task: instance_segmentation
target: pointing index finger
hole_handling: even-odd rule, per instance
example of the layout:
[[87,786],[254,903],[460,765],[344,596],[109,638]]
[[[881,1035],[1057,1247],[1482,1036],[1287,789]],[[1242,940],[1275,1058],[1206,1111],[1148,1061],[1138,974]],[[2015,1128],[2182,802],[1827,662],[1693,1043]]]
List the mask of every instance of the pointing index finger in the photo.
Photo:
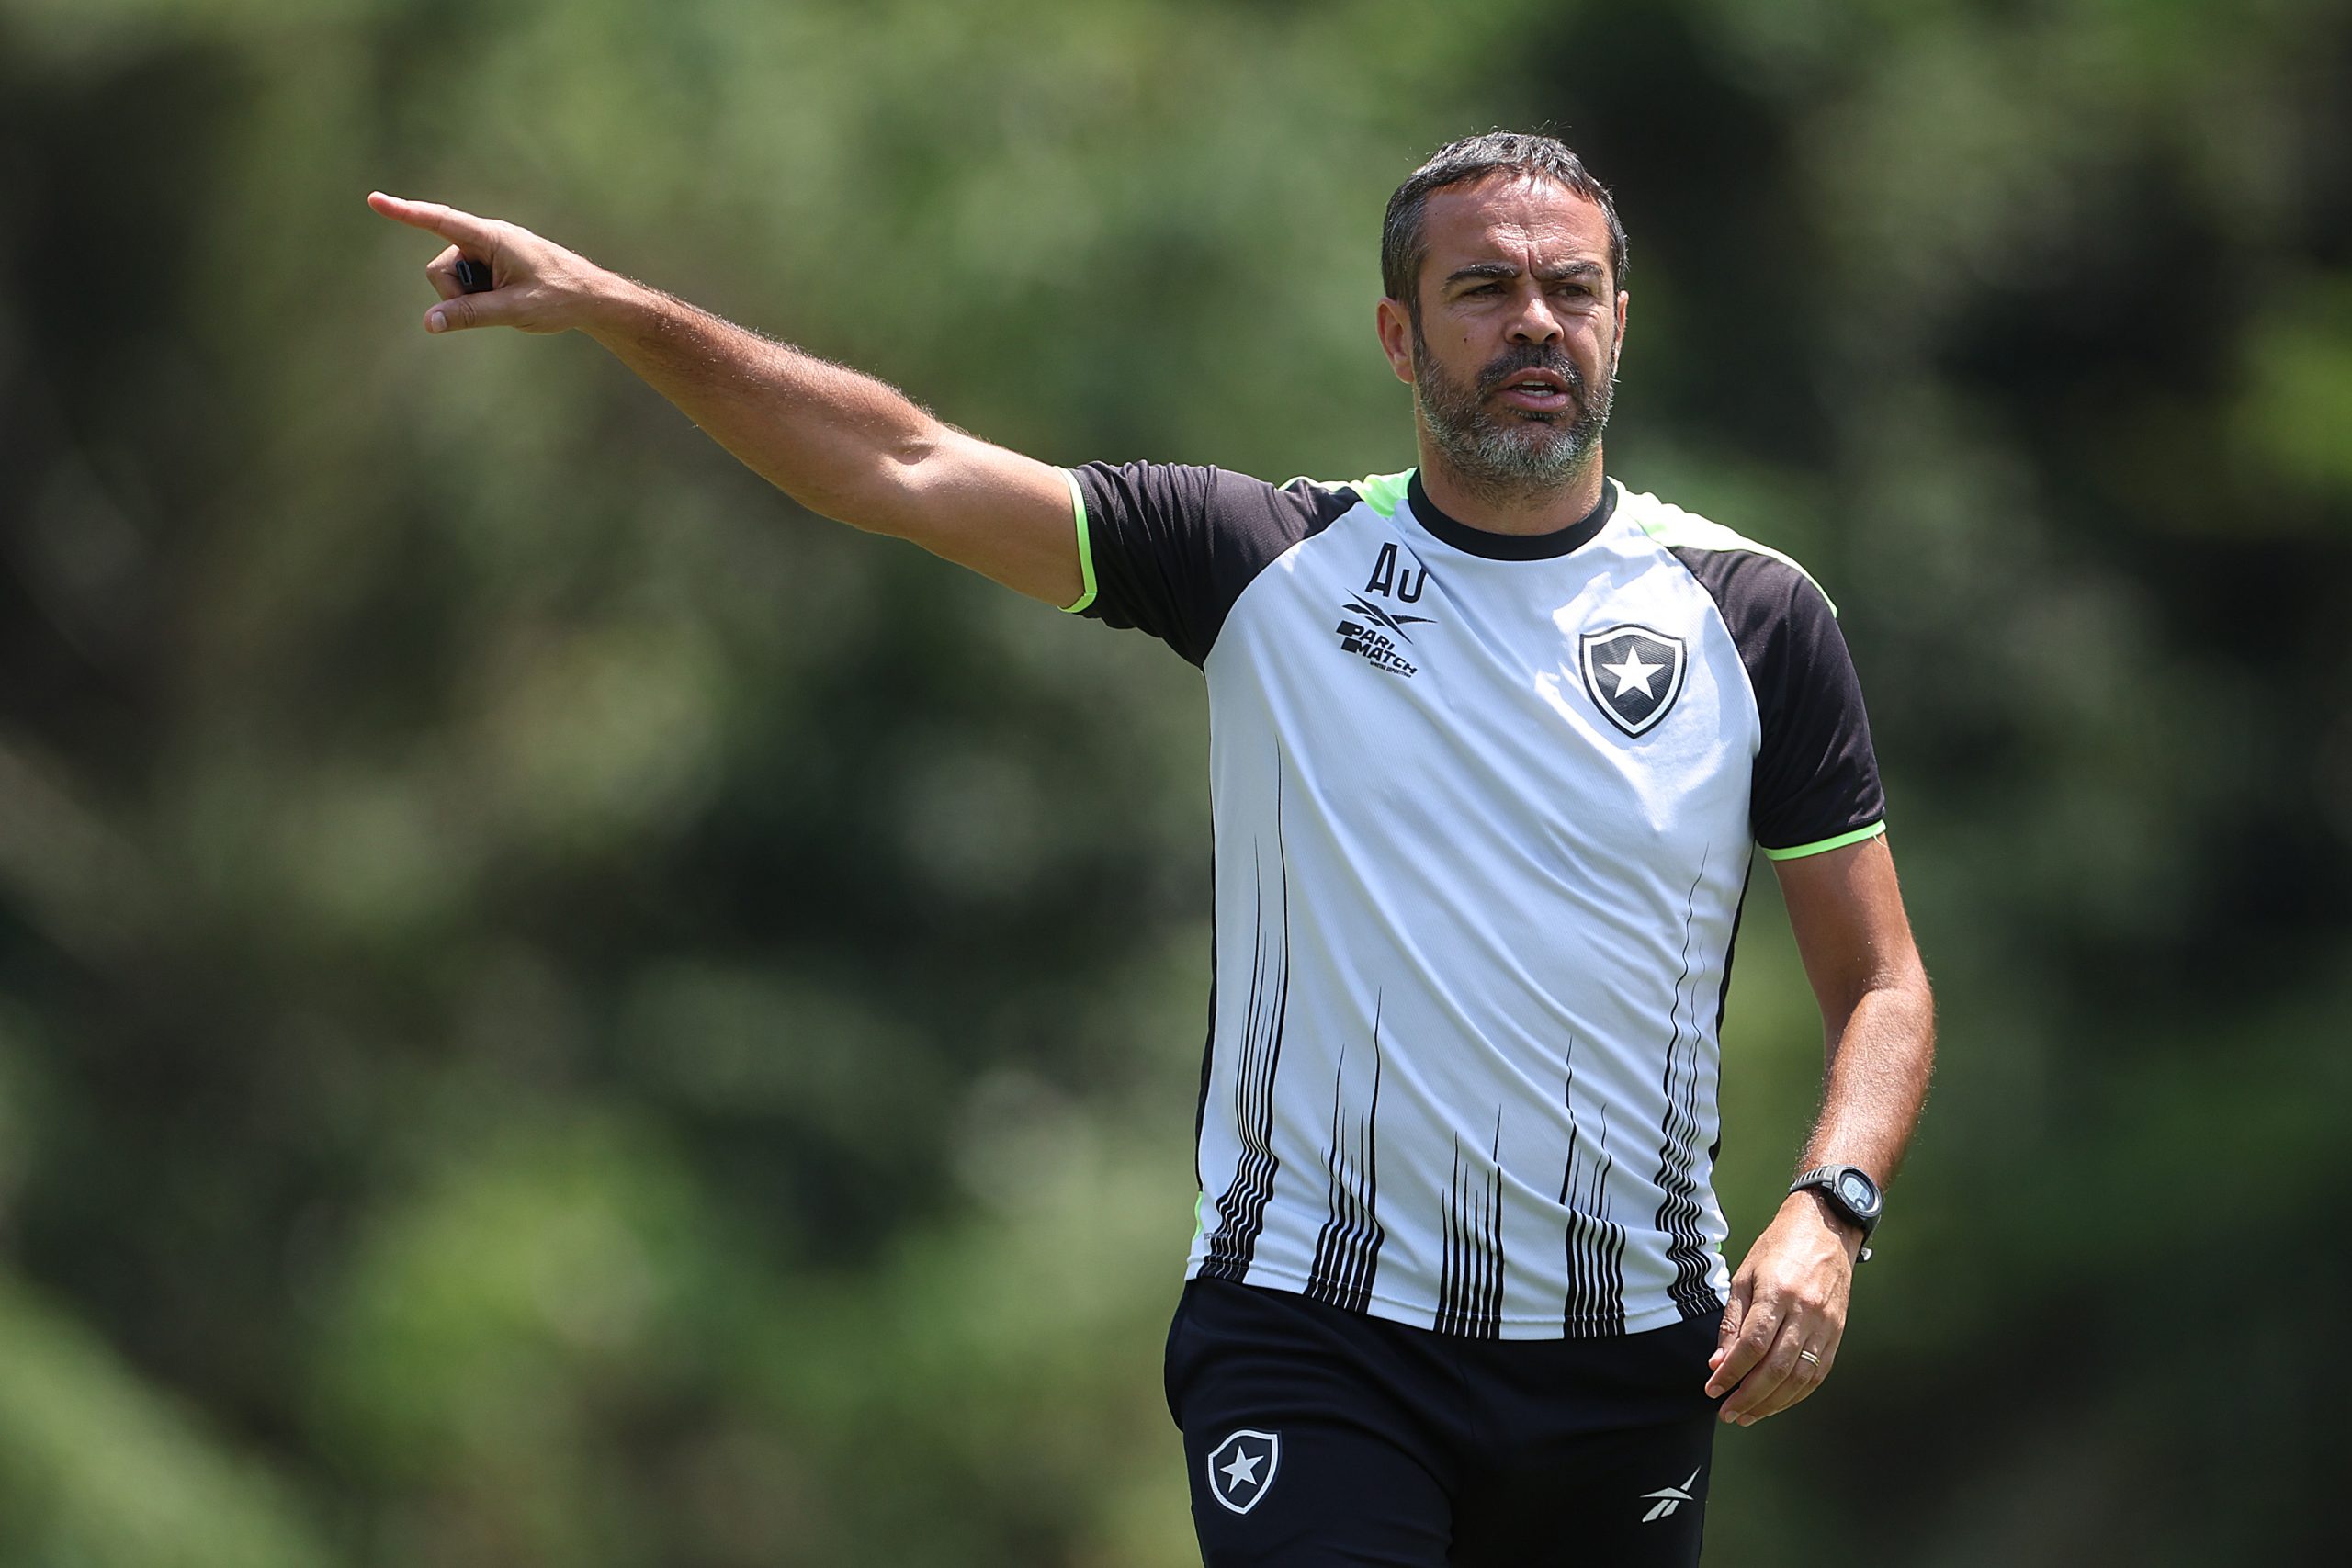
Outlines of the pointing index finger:
[[424,230],[486,256],[496,247],[493,225],[475,216],[441,204],[409,200],[373,191],[368,197],[369,206],[379,213],[398,221]]

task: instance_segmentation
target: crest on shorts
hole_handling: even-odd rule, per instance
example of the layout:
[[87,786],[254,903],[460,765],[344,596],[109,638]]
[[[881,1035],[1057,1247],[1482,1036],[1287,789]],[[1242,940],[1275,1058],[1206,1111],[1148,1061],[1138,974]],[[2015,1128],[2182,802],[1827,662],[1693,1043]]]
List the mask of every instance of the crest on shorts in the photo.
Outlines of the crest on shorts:
[[1280,1435],[1243,1428],[1227,1437],[1207,1458],[1207,1478],[1212,1495],[1226,1508],[1237,1514],[1248,1514],[1271,1489],[1279,1462]]
[[1638,737],[1658,725],[1681,692],[1688,665],[1684,640],[1637,625],[1621,624],[1601,631],[1584,633],[1579,641],[1579,667],[1587,692],[1604,716],[1625,735]]

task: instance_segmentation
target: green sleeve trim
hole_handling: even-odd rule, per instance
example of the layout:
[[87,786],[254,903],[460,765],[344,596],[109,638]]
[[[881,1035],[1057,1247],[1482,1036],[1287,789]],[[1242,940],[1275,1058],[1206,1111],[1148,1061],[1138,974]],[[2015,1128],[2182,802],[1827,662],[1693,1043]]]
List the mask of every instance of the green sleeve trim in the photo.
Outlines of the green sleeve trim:
[[1088,516],[1082,491],[1075,474],[1068,469],[1062,469],[1070,492],[1074,516],[1077,551],[1082,576],[1083,592],[1076,601],[1063,607],[1064,613],[1078,614],[1087,609],[1097,597],[1098,586],[1091,553]]
[[1808,857],[1882,836],[1885,833],[1885,823],[1882,821],[1815,842],[1782,849],[1765,848],[1764,852],[1768,859],[1778,862]]
[[1619,483],[1621,506],[1634,513],[1645,535],[1661,545],[1719,551],[1743,551],[1763,556],[1791,567],[1821,592],[1834,616],[1838,607],[1803,564],[1776,548],[1742,536],[1733,529],[1657,499],[1646,492],[1635,492]]

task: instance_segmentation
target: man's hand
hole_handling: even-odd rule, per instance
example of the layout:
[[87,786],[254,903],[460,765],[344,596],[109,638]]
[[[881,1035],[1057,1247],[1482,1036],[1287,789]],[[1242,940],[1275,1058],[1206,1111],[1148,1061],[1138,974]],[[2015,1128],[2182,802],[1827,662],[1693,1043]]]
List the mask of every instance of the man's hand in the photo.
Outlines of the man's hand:
[[1808,1191],[1791,1194],[1770,1227],[1759,1236],[1734,1276],[1706,1389],[1710,1398],[1730,1393],[1719,1411],[1721,1420],[1744,1426],[1788,1408],[1810,1395],[1830,1371],[1844,1328],[1860,1235],[1852,1226],[1830,1220],[1819,1196]]
[[[440,204],[411,201],[378,192],[369,194],[368,205],[379,214],[434,234],[450,243],[424,269],[442,302],[426,312],[427,332],[503,325],[535,333],[557,333],[583,324],[590,306],[614,276],[573,253],[516,225],[478,217]],[[458,280],[456,267],[461,255],[487,264],[494,284],[490,291],[468,295]]]

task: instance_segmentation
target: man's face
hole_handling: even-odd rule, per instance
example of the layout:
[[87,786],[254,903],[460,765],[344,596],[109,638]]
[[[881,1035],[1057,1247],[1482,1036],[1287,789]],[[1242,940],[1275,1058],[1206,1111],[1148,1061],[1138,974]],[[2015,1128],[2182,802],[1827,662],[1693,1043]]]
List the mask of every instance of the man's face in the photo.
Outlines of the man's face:
[[1608,223],[1596,204],[1551,180],[1500,173],[1433,192],[1424,210],[1425,256],[1418,283],[1418,311],[1384,300],[1381,334],[1398,375],[1415,387],[1421,420],[1450,468],[1472,490],[1498,501],[1533,500],[1565,486],[1596,457],[1610,408],[1626,303],[1610,273]]

